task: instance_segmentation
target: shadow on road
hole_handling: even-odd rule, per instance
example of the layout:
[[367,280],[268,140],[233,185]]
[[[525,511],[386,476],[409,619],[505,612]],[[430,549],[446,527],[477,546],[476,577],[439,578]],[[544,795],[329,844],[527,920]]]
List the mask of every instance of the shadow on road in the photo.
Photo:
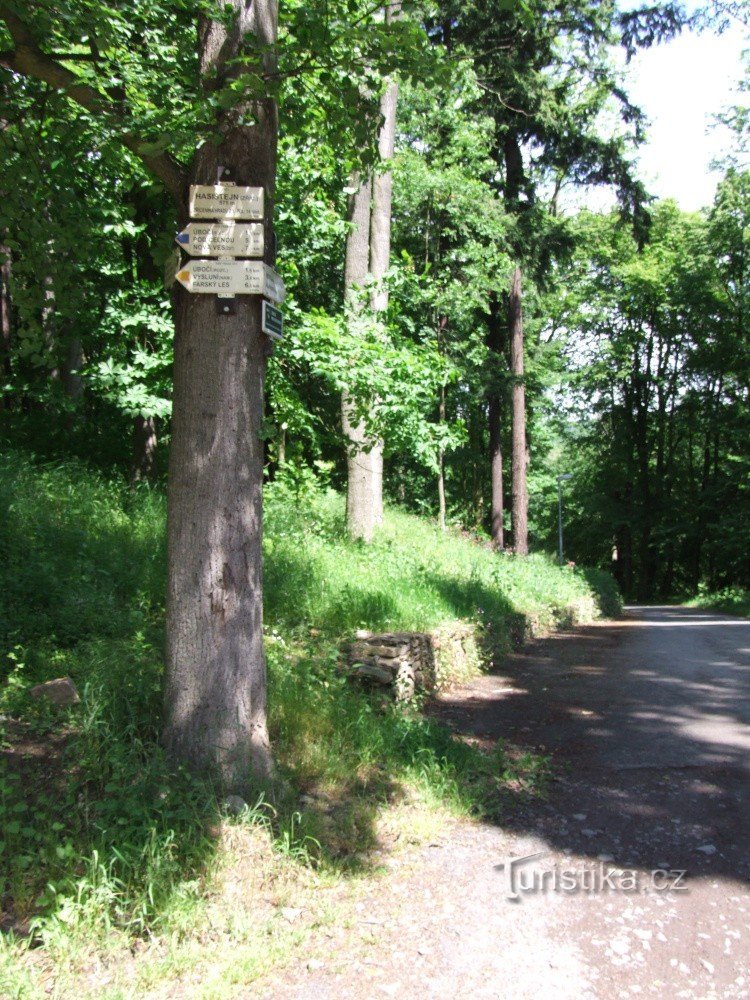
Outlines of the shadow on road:
[[523,652],[503,658],[489,675],[446,695],[433,706],[432,713],[457,734],[490,743],[500,739],[552,754],[557,777],[545,802],[512,802],[501,820],[503,828],[534,830],[556,849],[596,858],[600,855],[625,869],[682,868],[692,875],[720,875],[749,882],[750,778],[750,621],[675,607],[628,608],[621,622],[589,627],[533,643]]

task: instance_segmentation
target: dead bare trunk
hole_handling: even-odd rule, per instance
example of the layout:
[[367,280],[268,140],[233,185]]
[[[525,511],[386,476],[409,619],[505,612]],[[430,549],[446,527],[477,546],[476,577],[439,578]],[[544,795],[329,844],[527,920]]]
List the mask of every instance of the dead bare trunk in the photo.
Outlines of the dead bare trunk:
[[524,370],[524,348],[522,306],[521,269],[517,266],[512,275],[509,298],[510,365],[513,379],[512,394],[512,511],[513,547],[517,554],[526,555],[528,551],[528,516],[526,428]]
[[[224,790],[244,795],[254,779],[267,780],[273,771],[266,719],[266,674],[262,629],[262,577],[261,556],[263,453],[261,430],[268,342],[261,332],[261,298],[238,295],[235,315],[220,315],[213,295],[191,294],[179,286],[175,292],[175,348],[172,435],[169,470],[167,631],[164,741],[173,759],[216,777]],[[228,111],[219,145],[207,141],[197,152],[189,174],[191,183],[215,183],[220,164],[233,183],[264,187],[266,194],[265,243],[272,247],[272,210],[276,172],[277,112],[275,100],[266,97]],[[276,39],[277,0],[256,0],[250,8],[243,0],[231,0],[239,30],[229,34],[220,22],[205,22],[200,31],[201,71],[206,80],[241,45],[244,34],[253,34],[262,45],[272,45]],[[274,73],[272,57],[265,56],[265,71]]]

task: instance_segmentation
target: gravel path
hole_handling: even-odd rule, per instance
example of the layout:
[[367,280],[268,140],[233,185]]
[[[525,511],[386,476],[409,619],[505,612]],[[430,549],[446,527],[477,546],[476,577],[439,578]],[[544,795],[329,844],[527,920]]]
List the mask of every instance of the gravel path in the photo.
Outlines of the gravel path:
[[503,739],[552,753],[557,776],[546,801],[517,800],[496,823],[449,822],[431,844],[390,859],[388,873],[342,901],[343,921],[311,931],[299,961],[246,995],[272,998],[366,998],[382,996],[426,998],[619,998],[638,996],[701,998],[750,997],[750,622],[678,608],[634,608],[618,623],[605,623],[535,643],[497,665],[496,671],[442,697],[433,712],[458,733],[480,740]]

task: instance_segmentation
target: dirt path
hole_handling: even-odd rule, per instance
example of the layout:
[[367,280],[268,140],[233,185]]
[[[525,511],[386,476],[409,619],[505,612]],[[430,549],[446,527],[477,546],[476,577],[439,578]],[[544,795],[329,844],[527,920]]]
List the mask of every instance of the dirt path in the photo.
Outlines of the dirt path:
[[[392,860],[390,873],[350,902],[347,921],[312,933],[300,962],[249,995],[272,998],[467,997],[486,998],[647,996],[697,998],[750,998],[750,622],[675,608],[631,609],[622,622],[602,624],[536,643],[498,665],[497,671],[443,697],[434,712],[457,732],[482,740],[504,739],[553,753],[557,776],[547,800],[515,808],[495,824],[453,822],[443,829],[435,842]],[[532,857],[509,872],[508,859]]]

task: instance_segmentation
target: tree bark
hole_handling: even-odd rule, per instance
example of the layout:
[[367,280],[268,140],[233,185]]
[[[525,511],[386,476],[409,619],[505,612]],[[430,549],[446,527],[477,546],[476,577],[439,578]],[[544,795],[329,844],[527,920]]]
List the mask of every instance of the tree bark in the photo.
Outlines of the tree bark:
[[[2,357],[2,373],[9,380],[12,374],[11,357],[12,339],[10,282],[11,278],[11,252],[7,246],[0,244],[0,353]],[[3,406],[6,410],[11,408],[11,400],[9,396],[3,395]]]
[[513,379],[512,394],[512,511],[513,547],[517,554],[524,555],[528,554],[528,524],[527,461],[524,368],[524,339],[523,335],[521,269],[517,266],[512,275],[509,298],[510,366]]
[[[351,200],[349,220],[353,224],[347,239],[345,281],[346,293],[351,306],[355,303],[354,289],[363,285],[369,275],[373,279],[370,307],[375,319],[388,308],[388,292],[383,280],[389,266],[392,198],[392,171],[387,169],[375,172],[374,176],[362,181],[355,174],[351,186],[357,189]],[[383,441],[368,436],[361,424],[355,424],[352,414],[352,401],[345,393],[342,399],[342,423],[348,454],[347,524],[350,537],[369,542],[383,519]],[[389,81],[380,101],[382,122],[378,137],[379,158],[382,165],[392,159],[394,153],[396,109],[398,90],[395,81]],[[397,5],[385,8],[384,15],[387,22],[399,14]],[[378,400],[369,400],[369,405],[376,409]]]
[[[372,201],[370,235],[370,271],[374,284],[370,305],[376,318],[388,309],[388,292],[384,279],[390,264],[392,197],[392,172],[389,168],[375,173],[372,183]],[[378,140],[380,164],[389,163],[394,156],[396,115],[398,88],[396,82],[390,81],[380,101],[380,110],[383,119]],[[372,450],[373,476],[373,512],[375,527],[383,523],[383,443],[378,439]]]
[[62,372],[62,382],[65,392],[69,399],[76,401],[80,399],[83,394],[83,380],[81,372],[85,359],[81,340],[77,337],[73,337],[68,340]]
[[149,478],[153,472],[156,450],[158,442],[155,417],[151,416],[145,417],[139,414],[135,420],[133,440],[133,458],[131,470],[131,483],[135,484]]
[[[261,333],[261,298],[238,295],[235,315],[219,315],[213,295],[192,294],[178,285],[175,291],[175,346],[172,439],[169,468],[167,638],[164,741],[172,758],[194,769],[215,775],[224,790],[244,795],[254,780],[266,781],[273,773],[266,717],[266,671],[263,646],[261,556],[263,453],[261,430],[268,341]],[[272,208],[276,174],[277,112],[275,99],[265,97],[229,110],[220,125],[221,143],[206,142],[196,153],[189,176],[192,183],[215,183],[221,164],[233,183],[265,187],[265,246],[272,247]],[[200,30],[201,74],[221,76],[246,34],[253,34],[262,46],[272,46],[276,40],[277,0],[256,0],[250,7],[242,0],[232,0],[237,25],[228,32],[219,22],[205,21]],[[264,56],[266,74],[275,72],[271,56]]]
[[[438,454],[438,526],[441,531],[445,531],[446,527],[446,502],[445,485],[444,462],[444,451],[441,447]],[[439,408],[439,422],[441,427],[445,424],[446,414],[445,385],[440,385]]]
[[504,519],[502,435],[501,419],[502,411],[499,395],[493,392],[488,401],[489,436],[491,469],[491,538],[493,546],[501,552],[504,548]]
[[[382,483],[382,453],[373,455],[373,443],[369,440],[362,422],[357,420],[353,413],[355,401],[345,392],[342,396],[342,424],[347,450],[347,527],[351,537],[367,542],[372,540],[376,523],[376,483],[380,467]],[[363,304],[359,296],[369,273],[370,237],[370,206],[373,181],[354,175],[349,182],[355,193],[350,197],[349,210],[350,231],[347,237],[345,268],[345,290],[348,307],[354,311],[361,310]]]
[[[168,500],[168,572],[164,742],[174,761],[216,776],[224,790],[244,794],[254,779],[267,779],[273,771],[266,721],[266,679],[262,632],[261,550],[263,450],[260,437],[267,342],[261,332],[261,298],[238,295],[235,315],[218,314],[214,296],[191,294],[178,285],[174,294],[175,332],[174,389]],[[132,133],[120,107],[44,51],[16,9],[0,1],[0,18],[8,29],[14,49],[0,53],[0,66],[44,81],[106,123],[121,144],[136,154],[172,195],[178,207],[180,225],[187,223],[188,183],[215,183],[219,165],[229,169],[231,182],[265,187],[266,248],[273,246],[271,223],[276,171],[277,109],[274,97],[254,97],[217,113],[213,139],[200,145],[188,172],[168,153],[154,153],[150,144]],[[201,78],[206,91],[222,89],[229,79],[255,70],[259,83],[274,82],[278,0],[226,0],[221,21],[202,19],[198,34]],[[254,67],[246,59],[248,36],[253,36],[261,52]]]
[[55,320],[55,296],[53,276],[49,272],[43,276],[43,303],[41,307],[41,324],[42,336],[48,360],[49,375],[52,382],[58,382],[60,378],[60,369],[59,365],[57,335]]
[[504,346],[503,326],[497,296],[493,294],[490,301],[490,311],[487,330],[487,345],[490,351],[490,358],[492,367],[488,392],[488,411],[491,487],[491,535],[492,545],[499,550],[503,550],[505,545],[504,532],[503,464],[502,441],[502,399],[496,371],[503,364]]

